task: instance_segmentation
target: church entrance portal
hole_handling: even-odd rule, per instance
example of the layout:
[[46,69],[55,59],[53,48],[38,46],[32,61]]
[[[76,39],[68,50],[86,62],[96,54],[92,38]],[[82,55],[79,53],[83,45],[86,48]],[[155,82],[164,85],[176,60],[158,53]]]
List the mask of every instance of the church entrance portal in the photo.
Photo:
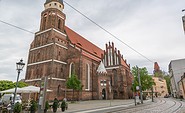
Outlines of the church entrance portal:
[[106,90],[104,88],[102,91],[102,99],[104,99],[105,101],[106,97]]

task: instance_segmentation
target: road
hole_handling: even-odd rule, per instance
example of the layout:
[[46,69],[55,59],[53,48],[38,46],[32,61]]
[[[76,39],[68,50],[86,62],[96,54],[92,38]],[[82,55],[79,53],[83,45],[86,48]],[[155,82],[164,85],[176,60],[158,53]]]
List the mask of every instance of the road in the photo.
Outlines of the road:
[[161,98],[162,99],[157,99],[155,103],[151,103],[147,104],[134,107],[125,108],[121,109],[118,109],[113,111],[109,111],[109,113],[185,113],[185,102],[179,101],[180,100],[170,99],[171,98],[167,99]]
[[[123,100],[95,100],[83,101],[79,101],[75,103],[69,103],[68,108],[65,112],[66,113],[185,113],[185,100],[181,101],[179,99],[169,98],[155,98],[153,103],[152,101],[151,103],[151,99],[147,100],[144,101],[144,104],[140,104],[136,106],[135,107],[134,101],[133,99]],[[52,110],[53,109],[49,109],[47,113],[53,113]],[[58,108],[57,113],[62,113],[60,108]]]
[[94,109],[88,110],[82,111],[84,110],[76,112],[77,113],[185,113],[185,102],[178,100],[170,98],[158,98],[154,100],[156,101],[154,102],[146,102],[143,104],[142,104],[135,106],[133,104],[125,105],[120,105],[109,107]]

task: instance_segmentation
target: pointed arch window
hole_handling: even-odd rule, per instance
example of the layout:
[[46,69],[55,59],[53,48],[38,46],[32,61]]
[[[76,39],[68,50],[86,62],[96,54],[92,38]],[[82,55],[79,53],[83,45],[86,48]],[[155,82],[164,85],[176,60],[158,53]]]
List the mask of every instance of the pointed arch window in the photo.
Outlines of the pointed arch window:
[[85,74],[86,78],[85,87],[86,90],[90,90],[90,68],[89,64],[86,64],[85,69]]
[[59,18],[58,23],[58,29],[61,29],[61,20]]
[[69,79],[71,76],[71,75],[75,73],[75,66],[73,62],[70,64],[69,75]]
[[44,14],[43,20],[43,24],[42,27],[43,25],[43,30],[45,30],[46,26],[47,14]]
[[58,97],[60,95],[60,91],[61,85],[58,85],[57,92]]
[[114,69],[113,72],[113,74],[114,78],[113,76],[114,80],[114,84],[115,86],[118,81],[117,70]]

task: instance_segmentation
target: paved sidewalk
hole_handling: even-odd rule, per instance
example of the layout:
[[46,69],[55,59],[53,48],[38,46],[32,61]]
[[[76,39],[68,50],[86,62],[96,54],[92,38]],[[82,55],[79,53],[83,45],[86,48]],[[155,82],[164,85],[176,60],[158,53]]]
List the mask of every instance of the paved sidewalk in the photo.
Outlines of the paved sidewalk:
[[[112,106],[125,105],[134,105],[134,100],[132,99],[128,99],[130,100],[95,100],[83,101],[79,101],[75,103],[69,103],[68,106],[68,110],[65,111],[65,113],[73,113],[86,110],[98,109],[99,108],[104,108]],[[57,113],[61,113],[61,109],[59,108],[58,107]],[[48,113],[52,113],[52,111],[48,111]]]

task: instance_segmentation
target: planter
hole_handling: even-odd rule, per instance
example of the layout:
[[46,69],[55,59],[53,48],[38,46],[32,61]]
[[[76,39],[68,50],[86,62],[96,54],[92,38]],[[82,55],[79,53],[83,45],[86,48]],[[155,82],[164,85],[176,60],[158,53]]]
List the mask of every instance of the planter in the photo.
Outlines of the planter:
[[65,107],[62,107],[61,110],[63,113],[65,111]]

